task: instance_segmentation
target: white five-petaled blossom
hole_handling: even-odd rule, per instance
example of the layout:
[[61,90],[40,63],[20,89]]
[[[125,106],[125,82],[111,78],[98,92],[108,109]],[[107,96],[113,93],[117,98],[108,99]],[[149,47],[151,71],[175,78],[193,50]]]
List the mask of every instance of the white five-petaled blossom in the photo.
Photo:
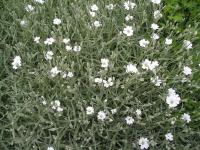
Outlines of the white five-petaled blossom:
[[185,113],[183,114],[181,119],[187,123],[189,123],[191,120],[191,118],[189,114]]
[[113,84],[113,78],[111,77],[109,77],[108,80],[103,80],[103,83],[104,87],[108,88],[109,87],[113,86],[114,82]]
[[103,79],[101,78],[96,78],[95,77],[94,82],[99,84],[103,82]]
[[73,48],[73,51],[76,52],[80,52],[81,50],[81,46],[77,45],[76,44]]
[[131,63],[127,65],[126,68],[126,73],[138,73],[138,68],[137,70],[136,64],[131,64]]
[[152,3],[156,4],[160,4],[161,2],[161,0],[151,0]]
[[171,45],[173,41],[171,40],[173,39],[166,38],[165,41],[166,46],[167,45]]
[[134,8],[135,6],[136,8],[136,4],[129,0],[124,2],[124,7],[126,10],[130,10]]
[[60,101],[58,100],[54,100],[56,101],[51,102],[51,105],[52,109],[57,111],[58,112],[62,112],[63,110],[64,109],[60,107]]
[[65,49],[67,50],[65,51],[72,51],[72,47],[70,45],[66,45]]
[[97,119],[103,121],[106,119],[106,113],[103,111],[99,111],[97,115]]
[[62,23],[61,19],[57,18],[56,17],[53,21],[53,24],[56,25],[60,25]]
[[151,37],[153,40],[158,40],[160,38],[158,34],[154,33],[153,33]]
[[136,112],[137,116],[141,116],[142,112],[140,109],[137,109]]
[[148,149],[149,147],[149,140],[147,138],[141,137],[138,142],[139,146],[140,144],[140,149],[143,150],[144,149]]
[[68,38],[64,38],[63,41],[64,44],[68,44],[70,41],[70,39]]
[[15,59],[14,57],[12,64],[14,70],[15,68],[15,70],[19,68],[20,66],[21,68],[21,57],[19,56],[15,56]]
[[97,28],[102,26],[103,25],[99,22],[101,21],[94,21],[93,24],[93,26]]
[[135,120],[130,116],[127,116],[125,119],[126,123],[129,125],[133,124]]
[[112,109],[111,112],[112,114],[116,114],[117,113],[117,109],[115,108],[116,109]]
[[109,65],[109,59],[104,58],[102,59],[101,60],[101,67],[103,68],[107,68]]
[[31,12],[34,11],[34,7],[33,6],[29,4],[29,5],[26,6],[25,9],[27,12]]
[[74,76],[73,72],[68,72],[67,75],[67,77],[72,78]]
[[154,19],[160,19],[162,16],[161,12],[159,10],[155,10],[157,11],[154,11]]
[[96,12],[94,11],[98,11],[98,6],[95,4],[94,4],[90,7],[91,11]]
[[154,71],[153,70],[160,65],[158,63],[157,61],[151,61],[147,59],[145,59],[142,63],[142,69]]
[[192,45],[193,46],[191,42],[187,40],[184,40],[183,45],[187,50],[192,49]]
[[47,150],[54,150],[54,148],[52,147],[48,147]]
[[131,26],[127,26],[123,29],[123,33],[127,36],[132,36],[133,34],[133,27]]
[[55,39],[51,37],[52,38],[47,38],[44,42],[45,45],[52,45],[55,41]]
[[180,96],[176,93],[176,91],[172,89],[168,89],[168,94],[166,100],[166,102],[169,106],[169,108],[173,108],[178,106],[181,100]]
[[153,23],[152,25],[151,23],[151,28],[154,30],[158,30],[159,28],[159,26],[157,24]]
[[95,114],[94,113],[94,108],[90,106],[89,105],[86,109],[86,114],[89,115]]
[[187,76],[192,74],[192,69],[187,66],[184,66],[183,71],[183,73]]
[[89,12],[89,13],[91,17],[95,17],[96,16],[96,12],[90,11]]
[[62,71],[58,70],[57,66],[55,67],[53,67],[50,72],[51,76],[54,77],[60,73]]
[[47,51],[46,56],[45,54],[45,59],[48,60],[52,60],[52,56],[55,54],[51,51]]
[[27,25],[27,21],[23,20],[21,20],[20,23],[21,26],[24,27]]
[[47,104],[46,100],[43,100],[42,103],[43,105],[47,105]]
[[46,1],[43,0],[34,0],[34,2],[42,4]]
[[142,47],[147,47],[148,46],[150,42],[147,40],[143,39],[139,41],[139,45]]
[[126,21],[133,20],[133,16],[132,16],[128,14],[125,18]]
[[165,133],[165,137],[167,141],[173,141],[173,137],[172,133],[167,133],[166,135]]
[[109,10],[113,10],[114,9],[114,5],[113,4],[110,4],[106,5],[106,8]]
[[151,82],[156,86],[160,86],[162,82],[162,80],[160,80],[158,76],[153,77],[151,78]]
[[38,44],[40,41],[39,42],[40,38],[41,37],[34,37],[34,42]]

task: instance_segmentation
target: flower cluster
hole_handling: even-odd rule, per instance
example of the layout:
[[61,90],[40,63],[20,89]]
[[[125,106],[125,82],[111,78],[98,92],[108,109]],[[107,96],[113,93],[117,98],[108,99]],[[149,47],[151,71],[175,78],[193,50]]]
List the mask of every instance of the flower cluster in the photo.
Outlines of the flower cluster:
[[[158,123],[154,124],[154,127],[168,121],[173,128],[179,117],[181,123],[185,125],[192,121],[192,117],[189,112],[185,113],[181,113],[181,116],[175,115],[172,112],[177,110],[179,105],[184,101],[185,95],[181,93],[179,81],[180,76],[189,81],[195,72],[195,70],[188,60],[182,59],[182,63],[172,62],[172,60],[179,52],[188,53],[192,50],[194,43],[188,40],[189,38],[182,39],[178,53],[174,47],[177,43],[176,37],[171,34],[163,34],[163,25],[159,23],[159,19],[163,17],[160,7],[161,0],[151,0],[147,6],[152,5],[153,10],[151,14],[147,14],[140,10],[140,3],[136,1],[126,0],[121,5],[110,3],[106,3],[103,8],[98,3],[89,5],[86,9],[86,14],[81,14],[83,18],[77,21],[77,16],[69,17],[67,26],[64,18],[61,13],[54,14],[54,19],[50,20],[50,24],[53,29],[46,36],[38,35],[31,36],[34,43],[41,51],[37,52],[42,55],[38,59],[38,65],[34,65],[35,69],[40,68],[44,69],[50,81],[54,82],[57,86],[61,83],[59,90],[59,96],[67,97],[66,102],[57,100],[51,101],[48,106],[48,101],[43,99],[42,103],[42,107],[50,106],[51,112],[63,115],[72,110],[65,108],[69,99],[71,106],[76,107],[73,115],[77,117],[72,122],[70,119],[69,129],[83,122],[83,128],[81,129],[90,131],[91,126],[94,128],[98,127],[92,136],[95,136],[96,132],[103,138],[104,130],[112,130],[117,126],[120,130],[123,129],[122,134],[134,126],[145,132],[130,133],[136,137],[140,137],[135,141],[137,147],[143,150],[153,146],[153,136],[147,134],[152,128],[147,124],[160,117]],[[174,142],[176,137],[175,129],[170,131],[169,129],[163,131],[162,136],[168,144]],[[46,0],[34,0],[33,6],[29,4],[25,8],[28,14],[32,13],[36,16],[37,5],[47,2]],[[11,65],[16,73],[19,67],[23,68],[20,56],[15,56]],[[78,139],[85,141],[86,138],[88,141],[84,143],[91,143],[89,135],[83,139],[81,134],[77,134]],[[115,10],[119,10],[124,12],[121,18],[115,17]],[[54,85],[48,83],[51,91],[47,95],[56,92]],[[21,20],[20,24],[24,28],[30,24],[25,20]],[[140,18],[144,18],[149,15],[153,21],[149,22],[145,19],[140,22]],[[107,28],[107,22],[115,29],[110,29],[110,34]],[[46,150],[55,150],[50,145]],[[137,12],[144,13],[139,18]],[[104,14],[101,9],[107,9]],[[124,23],[118,24],[119,19]],[[72,17],[74,22],[70,24]],[[96,46],[93,54],[94,44]],[[149,128],[144,128],[146,124]],[[109,125],[110,121],[114,124]],[[185,109],[180,109],[181,112]],[[99,133],[99,127],[101,128]]]

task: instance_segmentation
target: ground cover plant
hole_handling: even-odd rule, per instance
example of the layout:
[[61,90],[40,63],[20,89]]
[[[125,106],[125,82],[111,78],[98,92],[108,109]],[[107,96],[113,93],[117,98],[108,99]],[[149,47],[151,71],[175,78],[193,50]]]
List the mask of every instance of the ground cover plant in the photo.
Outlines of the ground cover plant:
[[179,24],[170,22],[163,11],[165,4],[160,0],[104,0],[100,1],[82,0],[2,0],[0,4],[0,33],[1,37],[0,46],[0,121],[0,149],[7,150],[103,150],[155,149],[200,150],[200,104],[199,100],[200,84],[199,28],[199,19],[179,31]]

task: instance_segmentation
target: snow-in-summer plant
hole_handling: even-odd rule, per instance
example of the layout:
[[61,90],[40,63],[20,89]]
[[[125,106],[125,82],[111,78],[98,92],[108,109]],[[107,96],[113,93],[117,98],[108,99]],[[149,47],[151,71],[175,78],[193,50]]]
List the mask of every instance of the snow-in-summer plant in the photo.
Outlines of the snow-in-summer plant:
[[6,57],[2,64],[6,66],[1,72],[1,77],[6,78],[1,80],[0,89],[1,142],[0,149],[40,149],[49,150],[72,149],[127,150],[138,149],[198,149],[200,139],[198,122],[199,110],[199,78],[200,64],[197,38],[198,24],[188,26],[185,30],[176,31],[176,26],[167,20],[163,10],[164,4],[162,0],[138,0],[108,1],[60,0],[56,1],[48,0],[30,0],[29,3],[20,2],[16,1],[16,6],[6,14],[12,16],[5,22],[12,20],[10,26],[6,24],[7,32],[1,32],[2,42],[8,42],[1,48],[5,50],[5,54],[0,53],[1,57]]

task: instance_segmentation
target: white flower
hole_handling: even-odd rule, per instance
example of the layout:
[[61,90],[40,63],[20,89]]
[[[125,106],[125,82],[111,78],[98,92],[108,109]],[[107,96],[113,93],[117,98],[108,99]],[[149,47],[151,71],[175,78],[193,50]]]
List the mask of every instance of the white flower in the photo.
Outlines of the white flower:
[[98,6],[95,4],[94,4],[90,7],[91,11],[94,11],[92,12],[97,11],[98,11]]
[[161,2],[161,0],[151,0],[152,3],[156,4],[160,4]]
[[12,64],[14,70],[15,68],[15,70],[19,68],[20,66],[21,68],[21,57],[19,56],[15,56],[15,59],[14,57]]
[[144,150],[142,149],[148,149],[149,147],[149,140],[147,138],[141,137],[138,142],[139,146],[140,144],[140,149]]
[[96,15],[96,13],[92,11],[89,11],[89,14],[93,17],[97,16]]
[[109,60],[105,58],[101,59],[101,67],[103,68],[107,68],[109,65]]
[[114,82],[113,84],[113,80],[110,76],[107,81],[105,80],[103,80],[103,83],[104,87],[109,88],[107,87],[113,86]]
[[152,70],[151,71],[155,69],[155,68],[159,66],[158,62],[156,61],[151,61],[147,59],[144,59],[146,60],[142,62],[142,69],[148,70]]
[[166,140],[171,141],[173,141],[173,137],[172,133],[169,133],[165,134],[165,136]]
[[140,116],[142,113],[140,109],[137,109],[136,112],[137,116]]
[[158,30],[159,28],[159,26],[157,24],[153,23],[152,25],[151,23],[151,28],[154,30]]
[[63,41],[64,44],[68,44],[70,41],[70,39],[68,38],[64,38]]
[[154,11],[154,17],[155,19],[159,19],[163,16],[162,15],[159,10],[155,10],[157,11]]
[[126,21],[133,20],[133,16],[129,15],[128,14],[125,18]]
[[53,24],[56,25],[60,25],[62,21],[60,20],[62,19],[56,18],[53,20]]
[[99,78],[95,78],[94,82],[96,83],[100,83],[99,84],[103,82],[103,79]]
[[72,78],[74,76],[73,72],[68,72],[67,77]]
[[72,47],[70,45],[66,45],[65,49],[68,51],[71,51],[72,49]]
[[184,40],[183,45],[187,50],[192,49],[192,45],[193,46],[191,42],[187,40]]
[[139,45],[142,47],[144,47],[148,46],[150,42],[147,40],[143,39],[139,41]]
[[132,117],[128,116],[125,118],[126,123],[129,125],[133,124],[134,123],[134,119]]
[[52,77],[54,77],[60,73],[61,71],[57,69],[59,68],[55,67],[53,68],[52,68],[50,72]]
[[55,54],[51,51],[47,51],[46,55],[45,56],[46,61],[47,60],[51,60],[53,55]]
[[153,33],[151,37],[153,40],[158,40],[160,38],[158,34],[154,33]]
[[133,34],[133,27],[131,26],[127,26],[123,29],[123,33],[128,36],[132,36]]
[[192,74],[192,69],[187,66],[184,66],[183,71],[183,73],[187,76]]
[[33,0],[37,3],[43,4],[45,1],[43,0]]
[[166,99],[166,102],[169,106],[169,108],[173,108],[179,105],[179,104],[181,100],[180,96],[174,91],[176,90],[170,89],[168,91],[168,95]]
[[27,5],[25,8],[26,11],[29,12],[30,12],[34,11],[34,7],[31,5]]
[[181,119],[187,123],[189,123],[191,120],[191,118],[189,114],[185,113],[183,114]]
[[116,109],[112,109],[111,112],[112,114],[116,114],[117,113],[117,109],[115,108]]
[[172,43],[172,39],[166,38],[165,41],[166,46],[167,45],[171,45]]
[[98,21],[94,21],[93,25],[97,28],[102,26],[102,24]]
[[59,107],[60,105],[60,101],[59,100],[55,100],[54,102],[56,107]]
[[54,150],[54,148],[52,147],[48,147],[47,150]]
[[152,76],[151,81],[154,85],[155,83],[155,86],[160,86],[162,82],[162,80],[160,80],[158,76],[156,76],[153,78]]
[[124,8],[127,10],[133,9],[136,5],[136,4],[130,1],[125,1],[124,4]]
[[59,107],[58,106],[56,110],[58,111],[56,112],[62,112],[63,110],[63,108]]
[[58,100],[54,100],[56,101],[51,102],[51,105],[52,109],[56,110],[58,112],[62,112],[63,110],[64,109],[60,107],[60,101]]
[[40,37],[34,37],[34,42],[38,44],[40,39]]
[[106,118],[106,113],[103,111],[99,111],[97,115],[98,120],[104,121]]
[[106,8],[109,10],[113,10],[114,9],[114,5],[112,4],[108,4],[110,5],[106,5]]
[[62,77],[62,78],[66,78],[67,76],[67,75],[64,71]]
[[21,20],[20,23],[21,26],[25,27],[27,25],[27,21],[23,20]]
[[52,45],[55,41],[55,39],[53,38],[47,38],[44,42],[45,45]]
[[43,100],[42,103],[44,105],[48,104],[47,103],[46,100]]
[[126,73],[138,73],[138,70],[135,64],[128,64],[126,67]]
[[76,52],[80,52],[81,50],[81,46],[77,45],[76,44],[73,48],[73,51]]
[[93,114],[94,112],[94,108],[90,106],[89,105],[86,109],[86,114],[89,115]]

